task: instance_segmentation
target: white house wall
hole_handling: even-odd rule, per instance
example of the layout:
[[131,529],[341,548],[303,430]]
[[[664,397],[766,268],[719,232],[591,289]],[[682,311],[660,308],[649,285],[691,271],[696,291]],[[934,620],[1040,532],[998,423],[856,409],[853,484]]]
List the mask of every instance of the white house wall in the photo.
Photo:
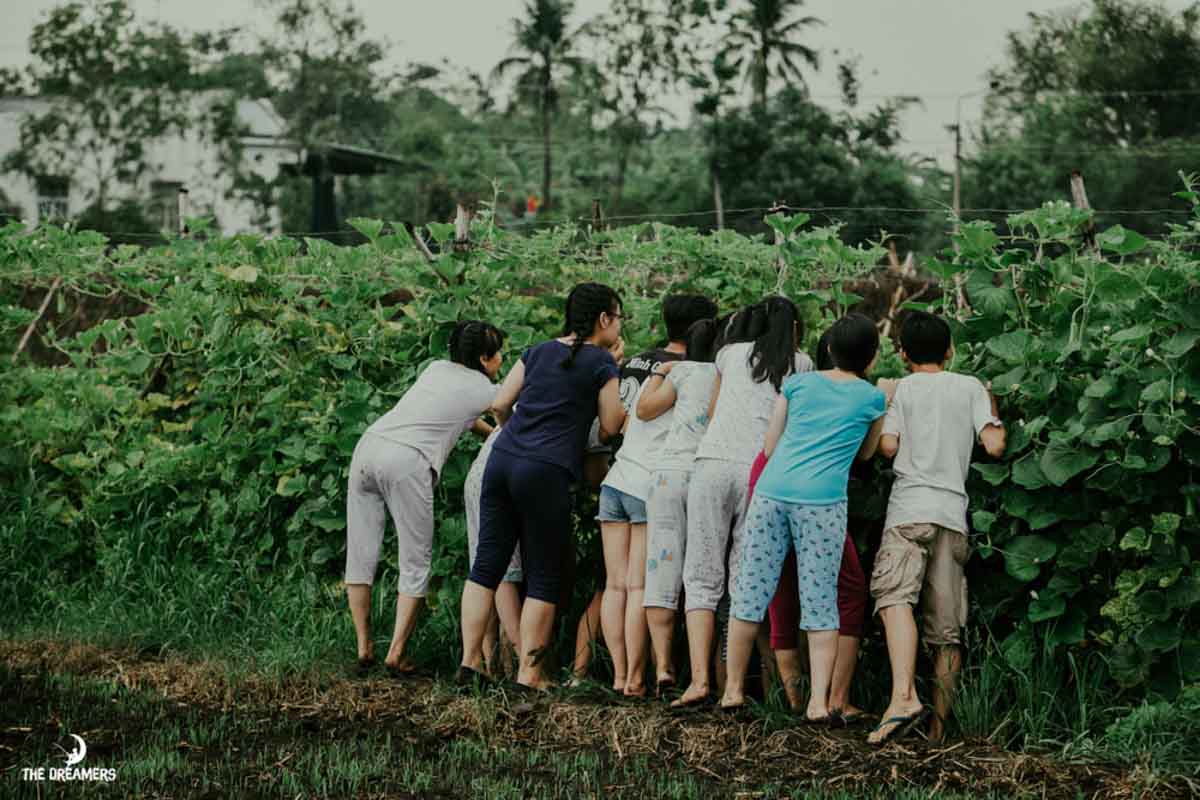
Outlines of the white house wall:
[[[276,233],[280,230],[281,215],[277,205],[269,208],[267,225],[254,225],[258,212],[254,203],[226,197],[234,179],[222,169],[217,146],[191,132],[152,143],[147,147],[147,162],[151,165],[136,192],[117,186],[118,198],[138,197],[148,206],[153,198],[151,186],[158,181],[179,183],[188,189],[189,215],[213,213],[223,234],[246,232]],[[296,154],[281,138],[282,128],[265,102],[241,101],[238,110],[239,121],[250,128],[251,135],[243,140],[243,167],[269,181],[276,180],[282,165],[296,161]],[[37,99],[0,99],[0,153],[6,154],[19,146],[22,116],[48,106],[48,101]],[[36,221],[38,200],[35,182],[20,175],[9,173],[0,176],[0,185],[8,199],[20,207],[22,219]],[[71,181],[68,205],[70,216],[78,215],[89,205],[97,188],[95,177],[86,173],[65,175]]]

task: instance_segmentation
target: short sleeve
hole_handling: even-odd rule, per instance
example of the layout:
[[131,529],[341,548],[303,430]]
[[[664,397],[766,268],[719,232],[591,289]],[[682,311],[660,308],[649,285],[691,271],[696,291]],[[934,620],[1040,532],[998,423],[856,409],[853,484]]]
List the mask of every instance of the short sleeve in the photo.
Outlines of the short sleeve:
[[524,350],[519,360],[527,367],[529,366],[532,352],[535,349],[531,347]]
[[620,372],[611,354],[606,351],[602,351],[599,355],[592,369],[593,386],[597,392],[612,379],[619,378]]
[[872,386],[871,393],[868,403],[868,416],[870,421],[873,422],[884,416],[888,413],[888,408],[887,399],[885,393],[877,388]]
[[1001,420],[993,414],[991,398],[986,388],[978,379],[970,378],[970,403],[973,428],[977,436],[990,424],[1002,426]]
[[677,393],[679,392],[690,373],[690,367],[681,364],[676,366],[666,375],[665,380],[673,385]]
[[475,396],[476,398],[475,406],[481,409],[481,413],[491,408],[493,402],[498,391],[498,386],[481,374],[480,377],[484,379],[475,384],[476,388]]
[[797,352],[794,362],[795,373],[801,373],[813,371],[814,366],[810,357],[806,353]]
[[899,436],[903,427],[903,415],[901,399],[901,395],[904,391],[905,384],[901,381],[897,386],[891,403],[887,406],[882,433],[885,435],[894,435]]
[[792,375],[785,378],[782,383],[780,394],[786,399],[790,401],[797,393],[801,385],[801,381],[797,375]]

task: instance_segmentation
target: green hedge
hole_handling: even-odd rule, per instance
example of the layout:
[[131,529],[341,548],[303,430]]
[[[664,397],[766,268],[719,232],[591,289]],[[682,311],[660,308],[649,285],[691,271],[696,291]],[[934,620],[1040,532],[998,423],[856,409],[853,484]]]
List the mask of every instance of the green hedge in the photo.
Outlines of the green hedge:
[[[442,253],[427,261],[401,226],[355,219],[368,243],[343,249],[321,241],[248,237],[179,240],[149,249],[110,246],[100,234],[10,225],[0,229],[0,344],[10,353],[33,313],[26,307],[59,276],[64,288],[41,332],[62,365],[5,360],[0,388],[0,510],[11,520],[0,555],[16,564],[41,564],[42,571],[14,570],[1,598],[5,608],[20,608],[58,584],[120,575],[149,548],[177,563],[236,562],[262,575],[335,587],[343,565],[345,484],[352,447],[367,425],[392,405],[428,361],[444,355],[448,331],[459,318],[487,318],[509,332],[508,363],[528,344],[558,332],[566,290],[579,279],[600,280],[618,287],[626,299],[631,351],[662,341],[658,299],[677,289],[708,293],[727,310],[778,290],[804,304],[811,343],[825,323],[860,300],[841,288],[881,262],[882,249],[846,247],[834,228],[808,228],[804,217],[769,218],[780,244],[727,232],[709,235],[658,225],[594,233],[567,225],[524,238],[497,229],[486,212],[473,223],[471,248],[456,250],[450,225],[428,225]],[[1039,630],[1059,647],[1102,649],[1117,682],[1172,698],[1183,684],[1200,680],[1198,523],[1195,507],[1200,459],[1200,215],[1156,242],[1117,227],[1098,234],[1098,251],[1083,242],[1084,214],[1055,204],[1010,219],[1015,235],[1003,241],[987,223],[964,224],[953,250],[927,265],[946,285],[960,276],[973,309],[955,324],[958,369],[992,380],[1011,434],[1004,462],[975,464],[971,478],[972,518],[981,546],[972,566],[973,616],[1004,636],[1003,651],[1014,666],[1031,663]],[[467,564],[461,486],[477,445],[465,439],[452,454],[438,488],[433,603],[455,608]],[[880,524],[890,476],[879,462],[870,480],[854,482],[855,533],[867,545]],[[115,294],[149,307],[145,314],[109,319],[67,339],[53,335],[79,303],[109,302]],[[900,374],[900,363],[888,345],[880,374]]]

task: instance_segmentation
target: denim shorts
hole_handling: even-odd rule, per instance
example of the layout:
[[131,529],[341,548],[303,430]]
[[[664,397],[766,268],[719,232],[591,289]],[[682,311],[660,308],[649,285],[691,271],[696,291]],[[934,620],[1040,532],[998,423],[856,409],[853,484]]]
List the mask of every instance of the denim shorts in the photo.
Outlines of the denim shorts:
[[603,485],[600,492],[598,513],[596,519],[601,522],[627,522],[633,524],[644,524],[647,520],[647,513],[645,501],[607,485]]

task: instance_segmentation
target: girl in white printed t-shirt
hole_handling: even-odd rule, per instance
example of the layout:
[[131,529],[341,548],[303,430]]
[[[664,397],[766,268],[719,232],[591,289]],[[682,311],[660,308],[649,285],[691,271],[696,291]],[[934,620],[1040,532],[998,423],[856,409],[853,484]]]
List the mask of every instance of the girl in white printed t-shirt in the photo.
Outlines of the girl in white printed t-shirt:
[[655,371],[639,396],[636,412],[639,419],[650,420],[671,411],[671,428],[658,454],[647,506],[647,545],[644,605],[656,666],[656,694],[675,684],[672,662],[672,644],[676,614],[683,581],[683,564],[686,551],[688,491],[696,450],[707,429],[709,408],[717,378],[717,369],[713,361],[720,322],[713,320],[703,320],[693,324],[688,332],[686,361],[664,363]]
[[688,493],[687,514],[688,534],[683,576],[692,682],[673,706],[691,705],[706,700],[711,692],[710,661],[716,634],[716,608],[736,576],[731,573],[738,563],[751,468],[764,443],[766,432],[783,379],[792,373],[812,370],[812,361],[797,349],[804,335],[796,306],[786,298],[774,295],[740,312],[732,321],[716,358],[718,374],[709,425],[699,446]]
[[359,663],[362,668],[373,664],[374,650],[369,628],[371,592],[389,514],[397,531],[399,550],[399,574],[395,628],[384,666],[403,673],[414,669],[403,653],[428,587],[431,569],[433,532],[433,489],[443,465],[461,434],[469,429],[486,436],[492,428],[479,417],[491,409],[497,390],[493,382],[502,364],[503,332],[486,322],[468,321],[457,324],[449,339],[450,360],[433,361],[391,410],[370,426],[357,443],[351,462],[347,502],[347,548],[345,578],[349,603],[356,633]]

